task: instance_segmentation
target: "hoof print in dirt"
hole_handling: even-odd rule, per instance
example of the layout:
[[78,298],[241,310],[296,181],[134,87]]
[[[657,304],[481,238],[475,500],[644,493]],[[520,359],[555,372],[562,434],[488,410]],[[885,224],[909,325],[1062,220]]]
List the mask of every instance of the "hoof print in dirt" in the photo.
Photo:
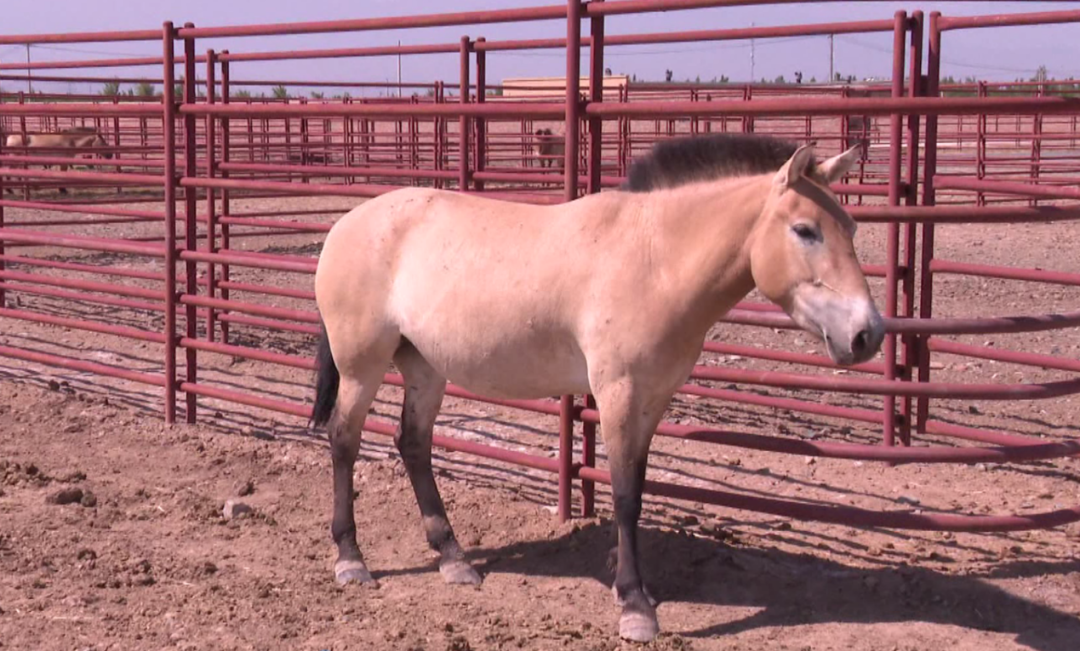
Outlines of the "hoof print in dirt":
[[253,511],[252,507],[240,501],[229,499],[224,504],[222,511],[223,517],[227,520],[233,520],[252,515]]
[[467,639],[460,635],[458,636],[454,636],[449,642],[447,646],[447,651],[474,651]]
[[80,470],[76,470],[56,479],[59,481],[65,483],[77,483],[86,479],[86,474]]
[[250,479],[238,482],[237,482],[237,483],[234,487],[234,491],[237,496],[243,497],[251,495],[255,492],[255,482]]
[[66,488],[49,495],[46,500],[48,504],[63,505],[78,503],[83,500],[85,495],[83,490],[79,488]]

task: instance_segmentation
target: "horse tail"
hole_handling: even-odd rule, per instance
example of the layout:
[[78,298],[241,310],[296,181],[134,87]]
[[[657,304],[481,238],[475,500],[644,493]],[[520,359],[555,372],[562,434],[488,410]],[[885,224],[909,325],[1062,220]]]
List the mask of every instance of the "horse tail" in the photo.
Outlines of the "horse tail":
[[340,375],[333,358],[325,328],[323,324],[316,354],[316,372],[315,397],[311,423],[317,426],[325,425],[329,421],[336,404],[340,379]]

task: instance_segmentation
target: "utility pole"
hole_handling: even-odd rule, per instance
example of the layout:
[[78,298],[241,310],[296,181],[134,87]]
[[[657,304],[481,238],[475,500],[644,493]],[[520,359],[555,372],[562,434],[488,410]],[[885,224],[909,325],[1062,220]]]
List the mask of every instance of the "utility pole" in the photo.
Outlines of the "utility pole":
[[400,49],[401,43],[399,39],[398,44],[399,50],[397,54],[397,72],[398,94],[399,99],[402,95],[402,90],[401,86],[402,80],[402,61]]
[[[752,38],[750,43],[751,47],[751,59],[750,57],[751,66],[750,83],[753,84],[756,78],[755,73],[755,64],[756,44],[756,40]],[[751,22],[751,28],[755,27],[755,23]]]
[[830,33],[829,37],[829,83],[832,83],[834,79],[834,64],[835,60],[834,55],[834,35]]
[[31,74],[31,62],[30,45],[28,42],[26,45],[27,69],[27,73],[28,93],[31,94],[33,93],[32,87]]

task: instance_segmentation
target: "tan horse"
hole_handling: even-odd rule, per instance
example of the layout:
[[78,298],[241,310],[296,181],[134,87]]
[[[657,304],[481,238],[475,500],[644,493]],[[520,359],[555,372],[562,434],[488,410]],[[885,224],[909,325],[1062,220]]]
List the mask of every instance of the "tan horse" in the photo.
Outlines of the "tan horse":
[[[15,147],[31,149],[49,148],[56,151],[41,152],[42,156],[66,157],[75,158],[78,154],[77,149],[93,147],[107,147],[108,143],[93,127],[72,127],[56,133],[18,134],[12,134],[7,137],[5,146],[10,149]],[[112,159],[112,154],[108,152],[102,152],[102,156],[107,159]],[[60,165],[60,171],[68,171],[69,165]],[[61,187],[58,191],[63,194],[67,194],[67,188]],[[47,170],[51,165],[42,165]],[[11,188],[7,188],[7,192],[12,192]],[[32,155],[28,150],[25,154]]]
[[550,127],[536,130],[533,146],[533,150],[539,161],[540,167],[550,167],[557,166],[560,170],[564,167],[565,147],[565,140],[563,136],[554,135]]
[[357,546],[353,508],[353,469],[366,416],[391,360],[405,377],[404,405],[396,441],[416,495],[428,543],[440,554],[439,571],[448,583],[480,583],[456,540],[432,474],[431,453],[433,429],[448,379],[474,392],[500,398],[533,399],[562,394],[593,394],[598,404],[611,477],[619,539],[613,591],[621,607],[620,636],[647,641],[658,633],[655,604],[644,588],[639,571],[636,535],[650,441],[674,393],[689,377],[712,325],[754,288],[781,307],[803,328],[825,340],[831,358],[843,366],[866,361],[878,352],[885,332],[852,246],[856,225],[827,187],[843,176],[855,159],[855,150],[815,164],[811,145],[799,148],[765,138],[717,136],[664,142],[633,167],[626,187],[555,206],[523,205],[441,190],[406,188],[380,196],[343,215],[328,234],[316,272],[315,291],[325,331],[319,347],[313,423],[329,425],[334,484],[332,535],[339,550],[334,572],[339,583],[373,581]]

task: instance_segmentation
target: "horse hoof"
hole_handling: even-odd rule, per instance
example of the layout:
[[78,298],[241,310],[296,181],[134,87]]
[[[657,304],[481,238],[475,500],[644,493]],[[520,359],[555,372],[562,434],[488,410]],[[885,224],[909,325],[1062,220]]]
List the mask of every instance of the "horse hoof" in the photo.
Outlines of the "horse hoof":
[[452,560],[440,564],[439,569],[440,573],[447,584],[458,585],[479,585],[482,581],[478,573],[465,560]]
[[344,586],[353,583],[373,587],[378,587],[378,583],[367,569],[365,564],[361,561],[353,560],[338,561],[335,565],[335,577],[338,584]]
[[619,634],[622,639],[640,643],[647,643],[653,640],[659,632],[659,627],[655,616],[639,612],[625,612],[620,616],[619,627]]

